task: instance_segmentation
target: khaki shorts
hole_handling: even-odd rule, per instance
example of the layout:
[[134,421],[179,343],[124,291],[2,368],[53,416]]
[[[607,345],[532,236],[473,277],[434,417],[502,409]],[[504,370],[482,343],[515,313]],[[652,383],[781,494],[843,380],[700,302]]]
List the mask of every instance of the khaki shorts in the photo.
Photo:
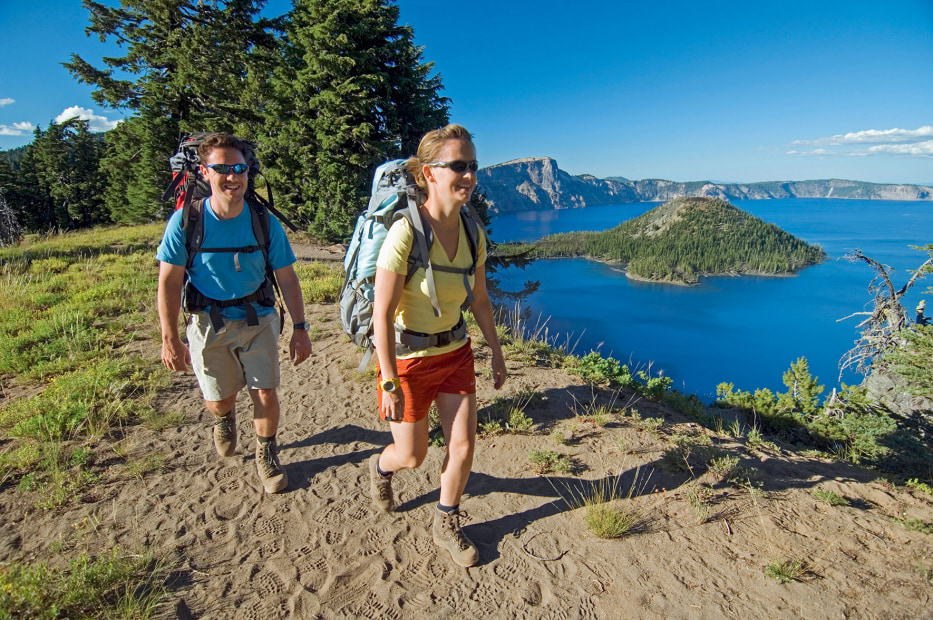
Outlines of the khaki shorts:
[[212,329],[208,313],[199,312],[192,315],[186,330],[193,367],[204,399],[210,401],[220,401],[235,395],[243,386],[252,389],[273,389],[279,387],[280,379],[278,340],[280,329],[280,321],[276,312],[260,317],[258,326],[250,327],[245,320],[225,320],[226,330],[219,335]]

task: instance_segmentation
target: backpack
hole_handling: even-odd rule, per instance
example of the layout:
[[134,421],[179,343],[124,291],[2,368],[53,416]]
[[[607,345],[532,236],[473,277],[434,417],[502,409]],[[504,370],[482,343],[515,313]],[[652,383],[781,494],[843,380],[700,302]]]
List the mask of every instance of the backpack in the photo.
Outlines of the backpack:
[[[188,314],[210,308],[209,316],[214,330],[220,334],[226,329],[219,309],[234,306],[244,306],[248,325],[258,325],[258,317],[251,301],[266,307],[275,307],[277,295],[281,296],[268,256],[270,241],[269,223],[270,211],[295,232],[297,228],[273,206],[274,201],[271,186],[267,185],[269,200],[264,199],[255,190],[255,177],[261,174],[259,163],[254,151],[254,145],[244,140],[244,157],[249,168],[247,190],[245,199],[251,215],[252,227],[258,245],[232,248],[202,248],[204,232],[204,202],[211,194],[210,184],[200,172],[200,161],[197,151],[204,138],[212,134],[205,132],[183,135],[176,152],[170,159],[174,178],[163,195],[163,200],[175,199],[175,210],[182,209],[181,228],[185,231],[187,257],[183,298],[183,307]],[[247,296],[231,300],[217,300],[206,297],[190,281],[188,273],[198,252],[220,252],[249,253],[261,251],[265,259],[266,277],[260,288]],[[284,327],[284,313],[279,302],[281,327]]]
[[[381,164],[375,172],[367,210],[359,216],[344,261],[346,275],[340,297],[340,308],[342,327],[356,345],[366,350],[359,368],[361,373],[366,369],[374,350],[372,321],[376,264],[380,250],[393,223],[402,217],[408,220],[414,233],[405,282],[409,282],[419,268],[426,269],[426,281],[435,315],[440,316],[433,274],[434,270],[463,274],[465,293],[464,310],[475,299],[467,277],[473,275],[477,264],[479,234],[486,234],[479,224],[480,218],[471,207],[465,205],[460,212],[471,251],[472,265],[465,269],[434,265],[428,259],[433,240],[433,233],[430,227],[425,225],[418,211],[423,195],[406,167],[406,160],[398,159]],[[450,330],[437,334],[423,334],[396,327],[396,354],[401,355],[433,346],[442,346],[461,339],[466,335],[466,324],[461,314],[460,322]]]

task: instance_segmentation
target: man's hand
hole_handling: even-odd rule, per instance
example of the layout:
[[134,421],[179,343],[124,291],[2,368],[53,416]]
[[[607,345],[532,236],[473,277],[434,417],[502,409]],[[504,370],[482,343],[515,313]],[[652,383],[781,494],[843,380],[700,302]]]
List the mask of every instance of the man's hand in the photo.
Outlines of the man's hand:
[[181,341],[178,337],[163,339],[161,354],[162,360],[164,365],[171,370],[183,372],[189,370],[191,362],[190,353],[187,347]]
[[299,365],[311,355],[312,351],[312,344],[307,330],[296,329],[293,332],[290,342],[289,350],[290,358],[295,366]]

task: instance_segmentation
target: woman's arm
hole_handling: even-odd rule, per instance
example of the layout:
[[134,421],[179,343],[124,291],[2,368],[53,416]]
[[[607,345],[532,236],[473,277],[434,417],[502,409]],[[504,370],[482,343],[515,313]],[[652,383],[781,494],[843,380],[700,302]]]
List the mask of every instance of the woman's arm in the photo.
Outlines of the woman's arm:
[[504,385],[507,375],[507,369],[496,329],[492,306],[486,285],[485,272],[485,263],[477,265],[474,282],[473,292],[475,299],[469,306],[485,340],[492,350],[492,364],[494,384],[495,389],[499,389]]
[[[374,334],[373,339],[383,380],[398,378],[395,350],[396,338],[394,322],[396,310],[400,301],[406,276],[378,267],[376,271],[374,292],[373,323]],[[383,393],[382,408],[386,418],[390,420],[401,420],[404,409],[404,396],[400,389],[390,393]]]

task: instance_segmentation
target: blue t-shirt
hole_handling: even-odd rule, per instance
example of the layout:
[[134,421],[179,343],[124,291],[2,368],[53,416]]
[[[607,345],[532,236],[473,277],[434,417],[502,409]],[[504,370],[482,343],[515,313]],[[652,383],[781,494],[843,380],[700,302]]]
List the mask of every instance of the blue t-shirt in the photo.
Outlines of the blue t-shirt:
[[[261,251],[243,253],[198,251],[187,274],[194,286],[206,297],[219,300],[229,300],[244,297],[256,291],[265,279],[265,262]],[[208,198],[204,203],[204,234],[202,248],[234,248],[258,245],[247,205],[237,217],[227,220],[220,220],[210,207]],[[183,266],[187,264],[187,253],[185,245],[186,233],[181,228],[182,209],[178,209],[170,218],[156,255],[157,260],[171,264]],[[284,231],[278,220],[270,214],[270,236],[269,259],[272,269],[276,270],[293,264],[296,260]],[[221,315],[228,320],[245,320],[246,313],[242,306],[220,308]],[[263,316],[272,313],[275,309],[253,303],[258,315]]]

